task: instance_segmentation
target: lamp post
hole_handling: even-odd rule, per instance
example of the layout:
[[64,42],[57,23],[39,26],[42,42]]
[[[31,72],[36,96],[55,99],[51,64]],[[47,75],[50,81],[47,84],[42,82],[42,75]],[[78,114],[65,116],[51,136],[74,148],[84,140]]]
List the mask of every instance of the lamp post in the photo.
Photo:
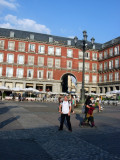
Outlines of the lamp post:
[[[84,85],[85,81],[84,83],[85,75],[85,55],[87,43],[86,44],[87,40],[87,36],[88,38],[87,33],[86,31],[83,31],[83,36],[84,40],[83,38],[83,44],[82,48],[83,52],[83,67],[82,78],[82,82],[81,95],[81,100],[84,104],[85,98],[85,89]],[[76,37],[74,38],[75,48],[77,43],[78,42],[78,38]],[[91,38],[91,40],[92,46],[94,43],[95,39],[93,38]]]

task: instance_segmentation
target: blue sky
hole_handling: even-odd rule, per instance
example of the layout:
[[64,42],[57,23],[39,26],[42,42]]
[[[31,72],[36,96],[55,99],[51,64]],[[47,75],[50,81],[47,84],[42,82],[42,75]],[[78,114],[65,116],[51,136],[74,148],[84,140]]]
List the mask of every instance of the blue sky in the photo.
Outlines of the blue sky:
[[88,41],[93,37],[95,38],[95,42],[100,43],[104,43],[116,37],[120,36],[120,0],[0,0],[0,27],[7,28],[11,28],[29,31],[31,31],[49,34],[65,37],[72,37],[76,36],[80,39],[83,39],[82,31],[86,29],[88,36]]

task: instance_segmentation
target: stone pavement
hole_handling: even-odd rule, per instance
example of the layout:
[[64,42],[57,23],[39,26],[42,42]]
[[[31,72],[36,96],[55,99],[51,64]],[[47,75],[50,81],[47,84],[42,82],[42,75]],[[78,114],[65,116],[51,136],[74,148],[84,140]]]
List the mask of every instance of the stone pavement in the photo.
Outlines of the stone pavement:
[[71,134],[68,130],[65,124],[63,131],[58,131],[60,120],[60,115],[58,112],[58,104],[49,103],[31,102],[0,102],[0,160],[89,160],[120,160],[120,114],[120,106],[106,106],[103,112],[94,115],[97,128],[93,128],[87,127],[81,128],[79,125],[81,121],[84,116],[83,114],[71,114],[71,120],[73,131]]

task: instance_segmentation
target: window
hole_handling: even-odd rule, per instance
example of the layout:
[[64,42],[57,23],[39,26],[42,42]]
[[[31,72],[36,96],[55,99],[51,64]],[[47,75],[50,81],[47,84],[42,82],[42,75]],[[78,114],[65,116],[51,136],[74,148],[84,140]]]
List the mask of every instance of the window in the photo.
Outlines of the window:
[[56,68],[60,68],[60,59],[55,59],[55,66]]
[[34,34],[30,34],[30,39],[33,40],[34,40]]
[[107,82],[107,75],[105,73],[104,78],[104,82]]
[[49,37],[49,42],[52,43],[53,43],[53,37]]
[[7,67],[6,70],[6,77],[13,77],[13,68]]
[[17,68],[17,72],[16,77],[21,78],[23,78],[23,69],[21,68]]
[[3,62],[3,53],[0,53],[0,62]]
[[119,59],[115,59],[115,68],[119,68]]
[[85,75],[85,83],[89,83],[89,75]]
[[115,81],[118,81],[119,79],[119,72],[115,72]]
[[67,60],[67,69],[72,69],[72,61]]
[[0,67],[0,76],[2,76],[2,67]]
[[24,55],[18,55],[18,64],[24,64]]
[[99,78],[99,82],[102,82],[102,75],[100,75]]
[[14,32],[12,31],[10,31],[10,37],[14,38],[12,37],[14,37]]
[[92,76],[92,81],[93,83],[97,83],[97,76],[95,75]]
[[89,69],[89,63],[85,63],[85,71],[88,71]]
[[92,53],[92,58],[93,60],[97,60],[97,53]]
[[38,65],[40,66],[44,66],[44,57],[38,57]]
[[38,70],[38,79],[43,79],[43,70]]
[[52,66],[53,68],[53,58],[48,58],[47,62],[47,66],[51,68]]
[[99,70],[102,71],[103,70],[103,66],[102,62],[99,66]]
[[53,79],[53,72],[51,71],[47,71],[47,79]]
[[89,59],[90,58],[90,54],[91,53],[87,52],[85,54],[85,59]]
[[32,69],[28,69],[27,72],[27,78],[33,78],[33,70]]
[[73,55],[73,50],[69,49],[67,49],[67,57],[70,57],[70,59]]
[[9,63],[13,63],[14,61],[14,55],[12,54],[7,54],[7,62]]
[[42,53],[41,54],[45,53],[45,46],[43,45],[39,45],[38,48],[38,53]]
[[92,69],[93,71],[97,71],[97,64],[95,63],[92,64]]
[[30,65],[34,65],[34,56],[28,56],[28,64]]
[[29,44],[29,52],[35,52],[35,44]]
[[113,69],[113,60],[112,60],[110,61],[109,62],[109,69]]
[[15,42],[13,41],[9,41],[8,44],[8,50],[15,50]]
[[104,51],[104,58],[107,58],[108,56],[108,52],[106,51]]
[[113,73],[110,73],[109,76],[109,81],[113,81]]
[[18,50],[22,52],[26,51],[25,50],[25,43],[21,42],[19,42]]
[[83,70],[83,63],[81,62],[79,62],[79,70]]
[[114,54],[117,55],[119,54],[119,46],[116,46],[114,49]]
[[100,53],[99,56],[99,60],[102,60],[103,58],[103,53]]
[[61,54],[61,48],[58,48],[57,46],[56,51],[56,56],[60,56]]
[[104,70],[107,70],[108,69],[107,65],[108,65],[106,61],[104,64]]
[[0,49],[4,49],[4,40],[0,40]]
[[67,45],[71,45],[71,40],[67,40]]
[[113,48],[110,48],[109,51],[109,55],[112,56],[113,56]]
[[48,55],[54,55],[54,47],[49,46],[48,49]]
[[79,51],[79,58],[82,59],[83,59],[83,52],[81,51]]

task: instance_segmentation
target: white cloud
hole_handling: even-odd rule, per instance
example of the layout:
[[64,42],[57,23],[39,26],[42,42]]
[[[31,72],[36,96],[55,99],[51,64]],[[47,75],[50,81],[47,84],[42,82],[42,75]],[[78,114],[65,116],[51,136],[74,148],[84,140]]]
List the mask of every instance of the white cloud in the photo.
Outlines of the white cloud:
[[8,1],[4,0],[0,0],[0,7],[3,7],[11,9],[16,9],[18,5],[15,1],[11,1],[11,0]]
[[5,28],[12,28],[21,30],[32,31],[41,33],[45,33],[50,34],[51,30],[50,32],[50,29],[45,26],[46,25],[39,24],[35,21],[30,19],[20,19],[16,17],[18,16],[14,16],[9,14],[10,15],[5,16],[4,21],[4,23],[2,24],[0,24],[0,27]]

